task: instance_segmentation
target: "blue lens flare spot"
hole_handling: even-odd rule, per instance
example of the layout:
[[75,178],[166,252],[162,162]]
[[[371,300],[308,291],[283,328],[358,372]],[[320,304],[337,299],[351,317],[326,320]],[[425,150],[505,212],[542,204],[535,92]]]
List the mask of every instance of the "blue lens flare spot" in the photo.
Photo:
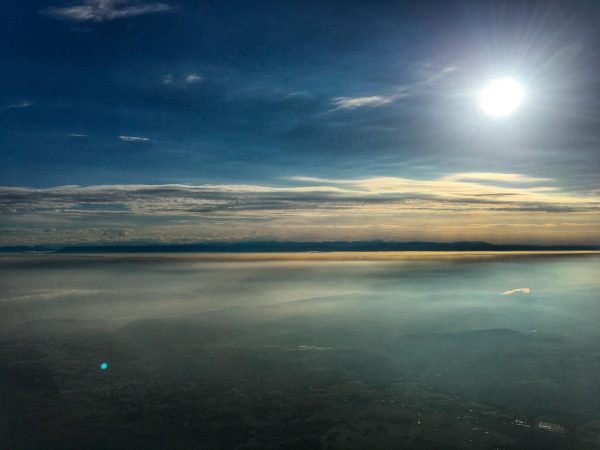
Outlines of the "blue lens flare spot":
[[102,370],[106,370],[108,368],[108,364],[106,362],[102,362],[100,365],[100,369]]

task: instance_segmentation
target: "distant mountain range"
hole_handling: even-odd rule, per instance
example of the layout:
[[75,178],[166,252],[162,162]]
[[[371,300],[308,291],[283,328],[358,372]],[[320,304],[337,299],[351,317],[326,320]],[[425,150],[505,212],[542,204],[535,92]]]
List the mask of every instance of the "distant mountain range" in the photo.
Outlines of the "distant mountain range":
[[583,250],[600,250],[599,246],[585,245],[535,245],[513,244],[495,244],[478,241],[466,241],[445,243],[435,242],[394,242],[375,240],[371,241],[296,242],[276,241],[262,242],[258,241],[236,242],[212,242],[189,244],[122,244],[59,246],[54,245],[42,246],[8,246],[0,247],[0,252],[7,253],[41,252],[62,253],[189,253],[193,252],[210,253],[249,253],[292,252],[335,252],[400,251],[540,251]]

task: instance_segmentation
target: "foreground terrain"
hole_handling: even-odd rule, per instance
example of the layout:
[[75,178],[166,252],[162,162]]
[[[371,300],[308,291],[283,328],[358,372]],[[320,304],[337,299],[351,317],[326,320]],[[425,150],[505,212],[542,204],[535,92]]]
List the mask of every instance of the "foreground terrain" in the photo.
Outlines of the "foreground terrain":
[[593,254],[512,254],[460,255],[436,254],[376,258],[258,258],[228,256],[219,261],[208,257],[47,255],[5,256],[1,258],[0,339],[0,448],[132,448],[263,449],[267,448],[528,449],[600,449],[600,333],[596,330],[600,314],[598,273],[600,258]]

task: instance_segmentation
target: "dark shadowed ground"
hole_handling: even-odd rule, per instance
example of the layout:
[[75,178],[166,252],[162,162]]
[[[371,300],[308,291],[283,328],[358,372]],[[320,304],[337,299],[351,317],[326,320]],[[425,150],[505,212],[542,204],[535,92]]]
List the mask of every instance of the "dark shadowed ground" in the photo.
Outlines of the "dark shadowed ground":
[[[262,257],[252,261],[207,261],[201,257],[48,255],[3,256],[0,260],[0,449],[165,448],[174,449],[593,449],[600,448],[600,281],[598,255],[502,255],[462,256],[441,254],[432,256],[406,256],[384,261],[305,261],[300,257],[278,262]],[[502,293],[528,287],[529,292]]]

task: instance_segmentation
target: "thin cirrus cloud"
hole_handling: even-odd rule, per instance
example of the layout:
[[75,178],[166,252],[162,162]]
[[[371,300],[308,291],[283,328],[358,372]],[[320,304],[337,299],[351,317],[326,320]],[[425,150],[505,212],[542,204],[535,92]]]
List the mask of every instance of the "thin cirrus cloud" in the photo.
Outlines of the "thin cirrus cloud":
[[177,87],[183,87],[197,84],[202,83],[205,79],[203,75],[196,73],[190,73],[186,75],[176,77],[170,73],[162,76],[161,81],[163,85]]
[[521,174],[509,173],[474,172],[468,172],[464,173],[457,173],[444,177],[445,180],[452,181],[478,181],[516,183],[526,183],[549,182],[554,180],[547,178],[542,178],[527,176]]
[[150,142],[151,140],[150,138],[134,136],[121,135],[117,137],[122,141],[129,142]]
[[8,109],[6,110],[13,109],[27,108],[33,105],[32,104],[29,100],[28,100],[22,100],[15,103],[10,104],[6,105],[3,109]]
[[384,105],[392,102],[396,98],[393,96],[388,96],[390,97],[376,95],[378,96],[350,97],[340,97],[333,99],[333,103],[336,107],[336,109],[345,109],[350,110],[362,107],[375,107]]
[[412,83],[402,85],[396,88],[393,93],[386,95],[355,96],[351,97],[345,96],[337,97],[332,100],[334,107],[331,111],[342,110],[352,110],[365,107],[378,107],[389,104],[403,98],[416,93],[424,88],[435,84],[439,82],[457,69],[453,67],[446,67],[437,71],[429,69],[429,71],[419,70],[419,79]]
[[163,3],[138,2],[126,0],[87,0],[82,3],[74,6],[58,7],[50,7],[43,10],[43,13],[53,18],[77,22],[84,22],[89,21],[96,22],[100,22],[155,13],[166,12],[173,9],[173,6]]

